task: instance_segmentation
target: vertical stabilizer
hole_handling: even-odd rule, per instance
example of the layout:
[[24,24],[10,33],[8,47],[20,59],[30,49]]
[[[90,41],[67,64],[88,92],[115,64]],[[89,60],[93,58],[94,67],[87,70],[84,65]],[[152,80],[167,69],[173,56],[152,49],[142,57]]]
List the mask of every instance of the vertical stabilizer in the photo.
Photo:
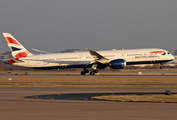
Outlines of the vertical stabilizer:
[[19,43],[10,33],[3,33],[4,36],[8,46],[10,48],[12,55],[14,59],[18,59],[22,57],[26,57],[32,55],[29,51],[28,53],[28,50]]

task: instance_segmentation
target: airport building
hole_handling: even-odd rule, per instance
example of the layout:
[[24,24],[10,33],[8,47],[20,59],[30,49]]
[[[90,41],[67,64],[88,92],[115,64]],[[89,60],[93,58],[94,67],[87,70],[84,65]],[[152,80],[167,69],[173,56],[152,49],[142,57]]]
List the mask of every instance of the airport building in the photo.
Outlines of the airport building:
[[177,55],[177,50],[175,50],[174,55]]
[[0,59],[7,59],[12,58],[11,52],[7,51],[9,52],[2,53],[2,51],[0,51]]

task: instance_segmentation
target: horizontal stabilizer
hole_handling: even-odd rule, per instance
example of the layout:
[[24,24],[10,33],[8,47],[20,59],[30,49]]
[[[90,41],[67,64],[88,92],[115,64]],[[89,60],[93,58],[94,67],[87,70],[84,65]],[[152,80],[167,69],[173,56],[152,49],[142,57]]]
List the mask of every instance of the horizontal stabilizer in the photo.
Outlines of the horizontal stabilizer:
[[0,59],[0,61],[4,62],[9,60],[5,59]]

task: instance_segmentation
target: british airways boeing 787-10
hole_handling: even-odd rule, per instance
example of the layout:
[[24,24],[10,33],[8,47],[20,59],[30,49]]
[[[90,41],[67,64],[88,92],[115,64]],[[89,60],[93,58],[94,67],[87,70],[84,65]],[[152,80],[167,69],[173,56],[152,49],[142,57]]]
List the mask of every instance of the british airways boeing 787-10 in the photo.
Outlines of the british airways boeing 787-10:
[[[90,75],[95,75],[93,74],[98,73],[98,69],[109,67],[112,69],[123,69],[127,66],[125,65],[147,64],[154,64],[158,63],[161,64],[160,68],[162,68],[162,64],[173,60],[174,58],[172,54],[171,54],[167,51],[163,49],[155,48],[137,49],[115,50],[97,51],[91,50],[87,48],[88,52],[83,52],[61,53],[49,53],[37,55],[31,53],[24,47],[9,33],[3,33],[3,34],[10,49],[12,53],[13,59],[7,60],[4,62],[11,65],[26,67],[40,69],[52,69],[73,68],[83,68],[82,72],[81,70],[81,75],[85,75],[85,74],[90,72]],[[92,69],[89,71],[88,67]]]

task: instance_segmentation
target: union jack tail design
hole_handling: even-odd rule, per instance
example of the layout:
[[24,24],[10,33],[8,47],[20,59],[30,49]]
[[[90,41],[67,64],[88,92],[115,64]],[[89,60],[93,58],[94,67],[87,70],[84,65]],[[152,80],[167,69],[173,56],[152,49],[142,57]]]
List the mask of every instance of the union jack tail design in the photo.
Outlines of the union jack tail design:
[[14,59],[18,59],[22,57],[26,57],[32,55],[29,51],[28,53],[28,50],[21,45],[10,33],[3,33],[4,36],[8,46],[10,48],[12,55]]

